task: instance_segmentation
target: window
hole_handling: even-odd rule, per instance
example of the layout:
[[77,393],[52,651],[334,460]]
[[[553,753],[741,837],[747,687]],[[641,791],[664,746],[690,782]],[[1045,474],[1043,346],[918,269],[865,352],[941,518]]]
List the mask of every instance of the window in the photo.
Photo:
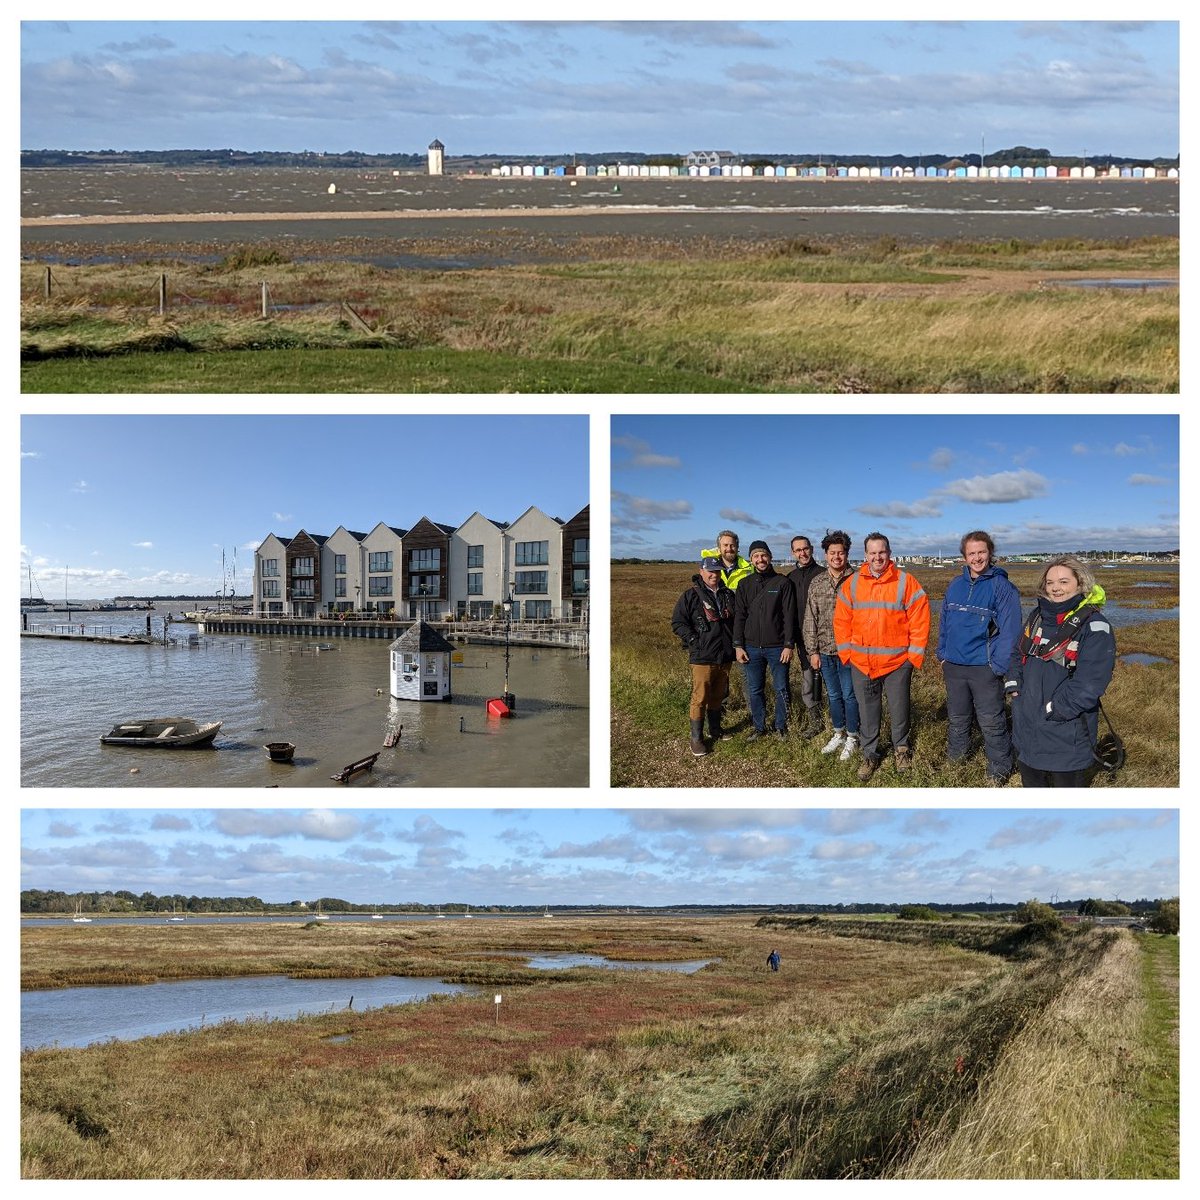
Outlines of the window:
[[313,579],[299,579],[294,581],[292,588],[292,595],[293,599],[311,599],[315,598],[314,583]]
[[265,598],[278,598],[281,596],[280,583],[278,579],[274,580],[267,580],[262,583],[262,596]]
[[468,572],[467,577],[467,595],[483,595],[483,572]]
[[392,563],[392,552],[373,552],[369,554],[369,572],[391,572],[393,568]]
[[409,596],[419,598],[437,598],[440,594],[440,578],[437,574],[415,575],[410,578]]
[[573,563],[578,564],[585,564],[589,563],[589,549],[590,539],[586,538],[576,538],[573,543]]
[[547,582],[549,573],[545,571],[527,571],[515,573],[515,594],[545,594],[548,590]]
[[393,579],[389,576],[369,576],[368,593],[371,596],[391,596],[393,593]]
[[334,575],[342,575],[346,574],[346,555],[342,554],[334,555]]
[[297,557],[291,561],[291,572],[293,577],[300,576],[314,576],[314,559],[310,556]]
[[346,588],[347,582],[345,578],[336,578],[334,581],[334,591],[335,597],[345,597],[347,594]]
[[277,577],[279,574],[279,564],[278,559],[263,559],[261,565],[261,573],[262,577]]
[[548,600],[544,601],[526,601],[524,605],[526,620],[539,619],[549,619],[551,616],[551,602]]
[[440,548],[433,547],[431,548],[415,549],[410,552],[409,568],[411,572],[426,571],[436,571],[440,569]]
[[587,594],[589,590],[589,570],[586,568],[574,568],[572,574],[572,595],[579,596]]
[[467,553],[467,568],[482,568],[484,565],[484,545],[469,545]]
[[515,562],[517,566],[528,565],[547,565],[549,541],[539,541],[537,542],[517,542],[515,548]]

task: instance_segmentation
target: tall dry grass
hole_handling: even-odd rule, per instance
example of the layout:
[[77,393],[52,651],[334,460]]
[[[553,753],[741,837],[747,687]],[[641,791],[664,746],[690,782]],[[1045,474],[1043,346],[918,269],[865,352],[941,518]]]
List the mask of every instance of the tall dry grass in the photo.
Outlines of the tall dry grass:
[[[739,388],[797,391],[1169,392],[1178,390],[1178,295],[1171,289],[1151,292],[1041,288],[1042,276],[1065,270],[1171,270],[1172,252],[1159,243],[1020,251],[1000,258],[981,246],[840,245],[809,254],[778,245],[618,245],[619,239],[572,239],[569,245],[542,245],[542,261],[519,261],[484,270],[404,271],[329,259],[318,263],[283,260],[269,252],[251,263],[235,257],[217,265],[170,263],[171,322],[180,346],[200,351],[259,346],[391,346],[489,352],[569,363],[616,362],[649,370],[688,370]],[[38,296],[42,268],[31,262],[22,265],[22,344],[25,361],[79,353],[107,354],[155,348],[147,334],[160,264],[100,264],[58,268],[60,292],[48,303]],[[256,319],[263,280],[277,309],[266,322]],[[339,318],[341,302],[352,304],[374,334]],[[64,324],[59,310],[76,304],[86,308],[89,319]]]

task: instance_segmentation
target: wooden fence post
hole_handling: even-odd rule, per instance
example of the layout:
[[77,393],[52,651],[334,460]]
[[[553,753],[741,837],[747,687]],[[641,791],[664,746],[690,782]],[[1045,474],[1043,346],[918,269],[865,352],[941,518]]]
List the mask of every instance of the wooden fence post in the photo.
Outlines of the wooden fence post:
[[48,264],[45,269],[44,288],[44,295],[45,299],[50,300],[52,293],[52,279],[51,268]]
[[165,272],[160,274],[158,285],[158,309],[160,317],[165,314],[167,290],[167,278]]
[[263,319],[268,318],[268,283],[264,280],[261,284],[261,314]]

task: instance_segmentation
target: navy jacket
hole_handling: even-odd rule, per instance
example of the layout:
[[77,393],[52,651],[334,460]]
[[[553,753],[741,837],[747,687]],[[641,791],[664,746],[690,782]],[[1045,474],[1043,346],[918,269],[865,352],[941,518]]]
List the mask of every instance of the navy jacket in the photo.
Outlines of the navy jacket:
[[991,565],[975,580],[971,579],[969,568],[965,564],[961,573],[949,584],[941,605],[937,653],[938,660],[964,666],[988,665],[997,677],[1005,674],[1021,633],[1022,617],[1019,593],[1003,568]]
[[[1020,762],[1037,770],[1066,772],[1082,770],[1094,764],[1092,751],[1097,738],[1099,702],[1113,674],[1116,650],[1111,625],[1100,610],[1089,616],[1061,659],[1040,659],[1033,654],[1023,655],[1018,644],[1005,679],[1005,691],[1012,695],[1013,740]],[[1083,600],[1079,596],[1058,605],[1043,597],[1031,614],[1033,628],[1041,626],[1044,637],[1054,642],[1059,617],[1073,611]],[[1099,600],[1103,601],[1103,591],[1098,588]]]
[[788,578],[770,568],[763,574],[755,573],[742,581],[735,592],[734,647],[792,647],[796,633],[795,590]]

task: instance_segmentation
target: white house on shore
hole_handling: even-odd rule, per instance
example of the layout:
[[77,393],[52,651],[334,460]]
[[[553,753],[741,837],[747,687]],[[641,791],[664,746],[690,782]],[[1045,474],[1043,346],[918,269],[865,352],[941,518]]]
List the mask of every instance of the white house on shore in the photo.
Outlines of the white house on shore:
[[353,613],[393,619],[488,619],[498,616],[511,597],[513,620],[586,619],[590,576],[589,505],[564,522],[532,505],[513,522],[497,521],[476,512],[456,527],[422,516],[409,529],[380,522],[365,534],[340,525],[331,536],[300,531],[292,537],[270,533],[260,544],[255,555],[254,612],[262,616],[311,617]]

